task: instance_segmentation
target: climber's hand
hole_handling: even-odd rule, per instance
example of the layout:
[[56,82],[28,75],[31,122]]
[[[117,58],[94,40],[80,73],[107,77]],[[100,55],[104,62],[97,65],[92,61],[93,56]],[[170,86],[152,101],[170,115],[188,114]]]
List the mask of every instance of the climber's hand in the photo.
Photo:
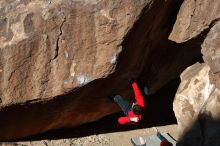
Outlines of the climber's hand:
[[138,122],[139,120],[139,118],[138,117],[137,117],[130,118],[130,121],[133,122]]

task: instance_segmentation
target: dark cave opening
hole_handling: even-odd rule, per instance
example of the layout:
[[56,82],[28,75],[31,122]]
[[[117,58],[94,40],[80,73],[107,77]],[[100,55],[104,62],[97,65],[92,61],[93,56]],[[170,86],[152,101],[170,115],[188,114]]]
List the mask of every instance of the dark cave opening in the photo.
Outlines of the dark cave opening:
[[74,128],[70,128],[54,130],[49,131],[45,133],[18,140],[21,141],[30,141],[34,140],[50,139],[50,140],[54,139],[73,138],[77,138],[96,134],[111,133],[109,132],[127,131],[137,129],[147,128],[155,126],[162,126],[172,124],[176,124],[176,121],[172,106],[173,100],[177,89],[180,82],[179,78],[175,79],[174,79],[168,83],[154,94],[153,95],[145,96],[145,100],[147,107],[145,112],[146,112],[144,117],[140,123],[136,125],[128,125],[124,126],[118,124],[117,122],[117,118],[123,115],[123,112],[119,112],[106,116],[101,119],[97,121],[81,125],[81,126]]

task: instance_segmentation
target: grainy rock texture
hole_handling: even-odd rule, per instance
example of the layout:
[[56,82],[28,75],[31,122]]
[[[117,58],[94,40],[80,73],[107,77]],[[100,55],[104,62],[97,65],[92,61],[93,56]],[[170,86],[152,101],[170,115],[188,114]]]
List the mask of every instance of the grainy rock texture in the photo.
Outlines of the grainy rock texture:
[[181,146],[187,145],[194,146],[200,146],[198,145],[208,146],[212,145],[214,146],[218,146],[220,141],[220,92],[220,85],[219,87],[220,79],[219,73],[220,69],[220,52],[219,54],[220,46],[220,23],[218,20],[209,30],[202,45],[202,52],[205,63],[201,64],[198,63],[186,69],[181,75],[181,83],[175,97],[174,104],[174,109],[175,113],[178,123],[179,133],[181,138],[178,145]]
[[14,103],[21,103],[26,101],[37,100],[52,97],[63,94],[75,88],[99,78],[103,78],[112,73],[117,61],[117,56],[121,49],[120,45],[123,38],[135,21],[143,8],[149,2],[145,1],[102,1],[98,0],[86,1],[37,1],[22,0],[20,1],[1,1],[1,37],[0,42],[1,46],[1,97],[2,105],[6,105]]
[[220,88],[220,53],[220,21],[219,21],[214,24],[214,25],[211,29],[207,36],[202,45],[202,49],[201,51],[203,55],[203,57],[206,63],[210,66],[212,75],[212,81],[216,86],[219,90]]
[[129,84],[131,78],[138,78],[143,79],[153,93],[168,81],[178,76],[181,71],[187,66],[191,64],[195,58],[199,57],[199,48],[192,49],[197,43],[188,42],[185,44],[177,44],[168,40],[168,35],[180,2],[171,0],[119,0],[115,1],[109,0],[25,0],[14,1],[1,0],[0,3],[0,127],[1,131],[0,136],[0,140],[8,140],[27,136],[58,128],[76,126],[88,122],[94,121],[106,115],[119,110],[116,105],[112,104],[106,97],[106,96],[115,92],[125,95],[132,95]]
[[179,134],[182,135],[192,127],[194,123],[197,119],[202,107],[203,107],[206,102],[215,88],[215,86],[214,85],[210,83],[209,77],[209,73],[210,69],[208,65],[204,64],[197,63],[187,68],[181,75],[181,83],[176,94],[176,96],[174,102],[174,107],[175,115],[177,119],[178,123],[178,127],[181,133]]
[[121,43],[123,38],[135,22],[145,5],[149,5],[149,1],[131,1],[91,0],[93,1],[83,0],[75,1],[67,0],[63,1],[59,0],[54,1],[42,0],[31,0],[12,1],[2,0],[0,6],[1,17],[0,22],[1,26],[0,47],[0,96],[1,100],[0,125],[1,132],[0,139],[4,139],[20,137],[45,131],[54,128],[81,124],[89,121],[93,121],[113,111],[112,107],[102,95],[95,94],[95,92],[104,93],[99,88],[108,84],[96,83],[96,87],[87,87],[87,96],[82,88],[80,94],[67,97],[51,99],[56,96],[65,94],[82,86],[96,79],[104,78],[112,73],[117,63],[117,56],[122,50]]
[[20,146],[54,146],[88,146],[114,146],[112,141],[110,141],[110,139],[105,136],[101,135],[90,135],[92,136],[88,136],[80,138],[63,139],[57,140],[43,140],[39,141],[23,142],[6,142],[0,143],[1,146],[13,146],[11,145]]
[[183,146],[187,145],[194,146],[198,146],[202,145],[209,146],[211,145],[218,146],[220,141],[220,125],[219,127],[220,121],[220,105],[219,98],[220,90],[216,88],[216,85],[211,83],[210,76],[210,68],[206,63],[200,64],[198,63],[188,68],[182,73],[181,78],[181,84],[177,92],[174,102],[174,107],[175,115],[178,122],[179,138],[178,146]]
[[212,0],[211,2],[208,0],[184,0],[183,4],[182,4],[178,14],[177,19],[174,26],[172,31],[169,37],[169,39],[179,43],[187,41],[193,38],[198,36],[202,31],[208,28],[209,28],[210,24],[211,24],[220,18],[220,1],[218,0]]

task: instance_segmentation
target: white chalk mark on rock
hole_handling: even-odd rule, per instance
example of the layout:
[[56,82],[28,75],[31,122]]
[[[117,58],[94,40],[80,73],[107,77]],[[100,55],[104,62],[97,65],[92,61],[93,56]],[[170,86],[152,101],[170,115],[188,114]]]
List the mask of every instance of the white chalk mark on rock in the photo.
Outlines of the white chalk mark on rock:
[[111,64],[115,64],[117,59],[116,55],[114,55],[110,61]]
[[83,85],[89,82],[89,79],[85,77],[87,76],[82,75],[78,75],[77,78],[77,82],[82,85]]
[[103,10],[100,11],[101,15],[105,17],[111,21],[115,20],[110,16],[109,11]]
[[69,56],[68,51],[65,51],[65,56],[67,60]]
[[110,63],[112,64],[116,64],[117,62],[117,58],[118,56],[121,52],[122,51],[122,47],[120,47],[122,46],[118,47],[116,54],[113,54],[115,55],[111,58]]
[[70,74],[73,78],[75,75],[75,69],[76,63],[72,62],[70,69]]

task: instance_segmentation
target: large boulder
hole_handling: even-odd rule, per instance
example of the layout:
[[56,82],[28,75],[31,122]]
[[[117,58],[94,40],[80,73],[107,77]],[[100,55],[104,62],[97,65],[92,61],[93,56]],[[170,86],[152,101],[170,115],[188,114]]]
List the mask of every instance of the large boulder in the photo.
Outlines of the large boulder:
[[181,83],[176,94],[173,106],[177,120],[178,124],[179,140],[177,145],[180,146],[190,145],[191,146],[198,146],[202,145],[207,146],[213,145],[214,146],[218,146],[220,141],[219,142],[220,136],[220,102],[219,98],[220,90],[215,86],[210,79],[211,75],[210,68],[207,64],[203,63],[204,64],[197,63],[192,66],[188,67],[181,75]]
[[202,45],[202,54],[204,55],[204,59],[205,63],[201,64],[198,63],[194,65],[187,68],[181,75],[181,83],[175,97],[174,104],[174,109],[175,113],[178,123],[179,134],[180,140],[178,145],[186,145],[196,146],[200,145],[209,146],[218,146],[220,141],[220,85],[219,87],[220,79],[220,73],[219,75],[220,67],[220,52],[219,54],[220,46],[220,22],[216,22],[214,26],[210,30],[207,35]]
[[181,83],[177,91],[173,105],[174,111],[175,111],[175,115],[177,119],[179,131],[179,135],[181,136],[189,130],[197,119],[201,109],[204,105],[212,92],[214,89],[214,85],[211,84],[209,78],[209,73],[210,69],[208,65],[204,64],[197,63],[187,68],[181,75]]
[[1,2],[1,30],[0,45],[1,51],[0,55],[1,61],[0,66],[1,70],[1,106],[35,100],[40,100],[56,96],[61,95],[96,79],[105,77],[112,73],[117,63],[117,55],[123,50],[120,46],[122,40],[137,18],[143,8],[148,2],[146,1],[102,1],[98,0],[88,1],[37,1],[39,0],[31,1],[28,0],[9,2],[5,0]]
[[58,0],[54,1],[46,0],[24,0],[16,1],[0,0],[0,120],[0,140],[6,140],[24,137],[54,129],[65,127],[77,126],[84,123],[94,121],[104,116],[119,110],[117,106],[111,103],[105,96],[116,92],[131,98],[132,94],[130,84],[130,78],[138,78],[143,79],[153,93],[168,81],[174,78],[199,55],[199,50],[197,46],[192,50],[188,47],[190,43],[186,44],[177,44],[168,40],[168,35],[180,2],[171,0],[119,0],[115,1],[109,0]]
[[215,77],[212,80],[216,85],[217,88],[220,89],[220,54],[220,21],[217,21],[211,29],[205,39],[202,45],[202,49],[201,51],[203,55],[204,61],[210,66],[212,74]]
[[[81,0],[77,1],[65,0],[47,1],[31,0],[12,1],[2,0],[0,6],[0,35],[0,97],[1,101],[0,106],[0,128],[1,130],[0,139],[10,139],[34,134],[56,128],[77,125],[87,122],[96,120],[108,114],[118,110],[104,98],[110,90],[102,90],[103,87],[108,88],[109,82],[105,81],[94,85],[91,82],[97,79],[105,78],[113,73],[117,64],[117,57],[122,50],[121,43],[124,37],[131,28],[145,6],[150,1],[131,1],[91,0]],[[118,76],[113,84],[119,84],[126,79]],[[72,95],[67,95],[64,97],[56,97],[79,89]],[[84,88],[83,86],[88,83],[92,84]]]
[[212,0],[211,2],[208,0],[184,0],[182,5],[177,16],[177,19],[173,27],[173,29],[169,37],[169,39],[179,43],[184,42],[196,37],[200,34],[211,25],[220,18],[220,12],[219,14],[220,6],[220,1],[218,0]]

